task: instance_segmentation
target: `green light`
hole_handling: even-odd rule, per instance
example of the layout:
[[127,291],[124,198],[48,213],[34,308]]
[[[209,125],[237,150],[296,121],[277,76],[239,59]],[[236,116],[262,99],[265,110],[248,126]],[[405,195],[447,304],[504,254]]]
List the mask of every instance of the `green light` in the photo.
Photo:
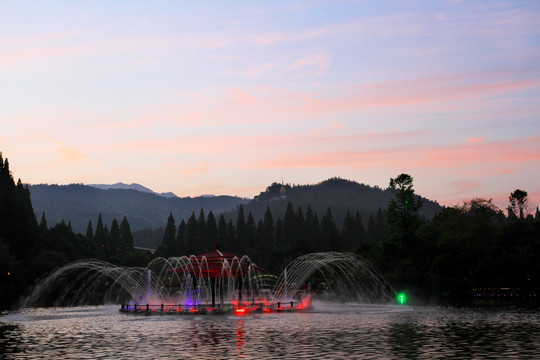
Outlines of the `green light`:
[[401,305],[405,305],[407,301],[407,295],[403,292],[401,292],[397,294],[397,302]]

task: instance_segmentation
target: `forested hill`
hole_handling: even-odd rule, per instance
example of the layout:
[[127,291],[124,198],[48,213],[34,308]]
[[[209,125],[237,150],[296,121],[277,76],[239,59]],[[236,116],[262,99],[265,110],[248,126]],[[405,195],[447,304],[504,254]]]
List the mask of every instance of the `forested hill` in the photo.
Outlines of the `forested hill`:
[[41,185],[29,185],[33,208],[38,220],[44,211],[48,223],[55,224],[64,219],[66,223],[71,222],[72,230],[85,234],[89,221],[95,226],[100,213],[105,224],[110,224],[115,217],[118,221],[126,216],[133,231],[144,229],[162,227],[166,225],[168,216],[172,212],[173,216],[178,219],[189,217],[194,210],[197,214],[202,208],[207,214],[210,210],[217,215],[235,208],[250,200],[232,196],[214,196],[175,198],[168,198],[150,193],[127,189],[110,189],[106,190],[80,184],[62,185]]
[[[387,209],[389,202],[393,195],[390,189],[383,190],[377,186],[373,187],[353,181],[337,178],[332,178],[314,185],[285,185],[274,183],[243,207],[246,215],[251,213],[255,220],[262,219],[267,207],[269,207],[274,219],[284,218],[287,205],[290,201],[296,211],[301,206],[303,213],[309,205],[320,220],[330,207],[337,226],[341,228],[348,210],[353,216],[358,211],[365,226],[370,215],[375,215],[379,208],[383,211]],[[419,216],[430,219],[443,209],[437,202],[420,197],[423,203]],[[228,215],[234,220],[237,214],[233,212]]]
[[[126,216],[133,231],[145,229],[164,227],[170,212],[179,223],[181,219],[187,220],[194,211],[197,216],[202,208],[207,215],[210,210],[217,216],[222,213],[236,222],[238,206],[243,203],[245,215],[251,213],[255,220],[263,218],[267,207],[269,207],[275,220],[284,216],[287,204],[291,201],[296,211],[300,206],[305,212],[309,204],[320,219],[330,207],[338,228],[341,228],[347,211],[354,215],[358,211],[366,225],[370,215],[374,214],[380,209],[385,211],[393,193],[388,189],[382,189],[339,178],[333,178],[314,185],[284,185],[276,183],[269,186],[252,200],[231,196],[168,198],[147,192],[138,191],[131,189],[101,189],[81,184],[61,185],[29,185],[34,212],[39,220],[44,211],[48,222],[54,225],[64,219],[66,223],[70,222],[74,231],[85,233],[90,220],[95,225],[98,215],[102,215],[104,223],[110,224],[114,218],[121,219]],[[442,209],[438,203],[422,198],[423,204],[419,215],[429,219]]]

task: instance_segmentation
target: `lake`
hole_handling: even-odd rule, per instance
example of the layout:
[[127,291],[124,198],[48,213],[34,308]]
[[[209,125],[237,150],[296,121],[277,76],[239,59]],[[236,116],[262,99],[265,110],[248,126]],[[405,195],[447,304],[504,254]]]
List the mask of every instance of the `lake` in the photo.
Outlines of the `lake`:
[[227,359],[240,357],[247,359],[355,359],[408,358],[416,359],[453,358],[497,358],[540,359],[540,311],[529,308],[470,308],[408,307],[377,305],[344,305],[316,304],[312,312],[235,315],[161,315],[120,314],[116,305],[62,308],[39,308],[3,313],[0,317],[0,358],[10,359],[59,358],[80,359],[114,358],[123,359]]

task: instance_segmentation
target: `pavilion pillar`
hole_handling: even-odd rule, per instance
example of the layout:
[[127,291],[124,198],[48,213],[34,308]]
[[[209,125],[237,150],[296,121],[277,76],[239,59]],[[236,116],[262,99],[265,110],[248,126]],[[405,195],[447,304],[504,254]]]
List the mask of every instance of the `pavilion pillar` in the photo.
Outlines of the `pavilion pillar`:
[[241,275],[238,279],[238,281],[238,294],[239,304],[242,300],[243,280]]
[[216,279],[215,277],[211,277],[210,279],[211,295],[211,299],[212,307],[214,308],[216,303],[215,298],[216,293],[215,295],[216,290],[215,287],[216,283]]
[[222,274],[219,279],[219,289],[220,303],[221,309],[223,309],[224,303],[224,283],[223,285],[224,279]]

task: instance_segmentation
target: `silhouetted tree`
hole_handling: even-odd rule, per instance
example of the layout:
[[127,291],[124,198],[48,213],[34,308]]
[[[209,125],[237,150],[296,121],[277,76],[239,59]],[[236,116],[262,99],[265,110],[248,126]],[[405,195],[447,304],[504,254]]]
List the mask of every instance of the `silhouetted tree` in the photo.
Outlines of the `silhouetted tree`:
[[257,231],[255,221],[250,211],[246,223],[245,244],[245,248],[242,250],[246,251],[248,249],[255,249],[256,244],[257,240]]
[[198,220],[198,224],[199,238],[200,239],[198,249],[199,250],[203,251],[211,249],[212,247],[209,248],[209,242],[207,236],[207,230],[206,217],[203,208],[201,208],[200,211]]
[[243,206],[240,205],[237,217],[236,226],[235,231],[236,229],[236,243],[232,247],[232,251],[238,251],[245,250],[246,240],[246,226]]
[[94,237],[94,242],[97,248],[103,250],[105,247],[106,235],[105,231],[105,227],[104,227],[101,214],[99,214]]
[[109,237],[110,238],[109,247],[105,249],[111,254],[118,254],[120,249],[120,230],[118,222],[116,218],[114,218],[111,224],[111,227]]
[[519,214],[519,218],[522,219],[524,218],[524,208],[525,210],[527,205],[528,199],[528,195],[526,191],[518,189],[515,190],[515,191],[511,193],[509,197],[510,205],[515,215]]
[[163,239],[163,245],[165,249],[165,252],[167,256],[172,256],[172,252],[174,251],[176,240],[176,227],[174,218],[171,212],[168,218]]
[[93,244],[94,242],[94,234],[91,220],[89,220],[88,223],[86,234],[85,238],[88,242]]
[[184,255],[187,256],[192,255],[188,253],[186,243],[186,230],[187,226],[184,220],[185,219],[182,219],[180,225],[179,223],[178,229],[175,246],[175,251],[174,255],[176,256],[180,256]]
[[122,253],[127,252],[133,250],[134,241],[130,226],[126,216],[124,216],[120,225],[120,249]]
[[45,213],[43,210],[41,220],[39,224],[39,229],[42,234],[48,230],[47,220],[46,219]]
[[327,208],[326,214],[321,219],[321,237],[324,242],[322,243],[323,247],[323,251],[331,250],[332,251],[339,251],[340,245],[339,233],[336,225],[330,208]]
[[230,247],[231,246],[227,243],[228,239],[228,233],[227,224],[226,222],[223,214],[221,214],[219,218],[218,225],[218,239],[220,243],[220,246],[225,249]]
[[215,244],[218,240],[218,231],[215,218],[211,210],[208,214],[206,224],[206,248],[207,250],[211,250],[215,248]]
[[187,254],[191,255],[197,253],[200,248],[200,237],[199,233],[198,222],[193,211],[192,214],[189,218],[186,224],[186,246]]

